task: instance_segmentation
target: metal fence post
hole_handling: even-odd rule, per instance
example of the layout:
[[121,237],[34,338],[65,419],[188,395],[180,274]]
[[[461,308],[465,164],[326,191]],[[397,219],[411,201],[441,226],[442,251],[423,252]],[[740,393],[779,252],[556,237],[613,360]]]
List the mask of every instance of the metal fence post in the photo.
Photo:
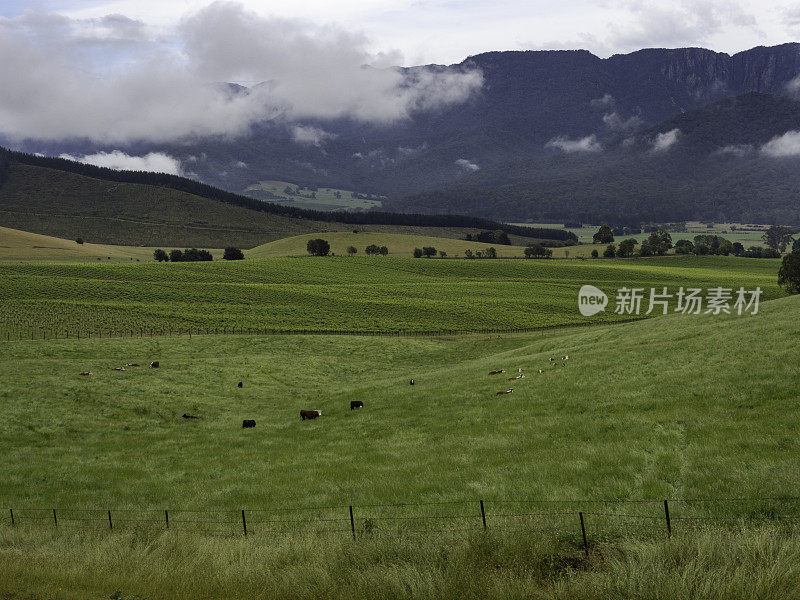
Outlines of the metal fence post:
[[58,526],[57,518],[56,514],[56,510],[54,507],[53,510],[54,526]]
[[111,512],[112,511],[108,510],[108,515],[109,529],[112,530],[113,530],[113,526]]
[[666,498],[664,501],[664,506],[666,522],[668,534],[668,537],[672,538],[671,537],[672,532],[671,529],[671,523],[668,504],[668,500]]
[[587,557],[589,556],[588,542],[587,541],[585,526],[583,513],[579,511],[579,516],[585,552]]
[[353,540],[356,540],[356,535],[354,521],[353,507],[351,504],[349,507],[349,513],[350,519],[351,529]]
[[12,526],[16,525],[15,524],[15,520],[13,510],[13,508],[10,508],[11,522]]
[[480,505],[482,520],[484,530],[488,529],[487,528],[486,517],[484,505],[484,501],[480,499]]
[[243,525],[244,535],[247,536],[247,527],[245,515],[245,510],[242,510],[242,521]]
[[169,518],[168,511],[169,510],[165,509],[165,515],[166,529],[169,529]]

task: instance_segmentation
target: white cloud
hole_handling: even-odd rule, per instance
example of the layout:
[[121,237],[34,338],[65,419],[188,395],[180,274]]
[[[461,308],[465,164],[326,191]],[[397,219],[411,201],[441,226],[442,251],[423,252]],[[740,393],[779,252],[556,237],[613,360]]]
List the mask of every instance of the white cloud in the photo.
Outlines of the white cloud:
[[603,149],[602,144],[597,139],[596,135],[592,135],[576,140],[572,140],[564,136],[560,136],[549,141],[545,146],[559,149],[565,153],[588,152],[598,152]]
[[603,106],[610,107],[615,105],[615,100],[611,94],[607,93],[601,97],[591,100],[591,106]]
[[178,175],[182,174],[180,162],[174,158],[164,153],[150,153],[144,156],[132,156],[118,150],[110,152],[100,152],[95,154],[82,156],[74,156],[62,153],[61,158],[116,170],[147,171]]
[[728,145],[720,148],[713,153],[716,154],[726,154],[735,156],[739,157],[743,157],[753,152],[755,148],[749,144],[739,144],[737,145]]
[[[482,74],[476,70],[414,69],[405,73],[392,67],[403,59],[397,52],[371,53],[365,35],[293,19],[262,17],[236,3],[216,2],[181,20],[180,26],[164,35],[134,20],[117,15],[100,19],[70,19],[62,16],[27,13],[17,18],[0,20],[0,131],[12,138],[61,139],[85,137],[99,142],[118,143],[139,140],[166,141],[193,135],[236,135],[246,132],[253,123],[269,119],[288,121],[345,117],[382,124],[404,119],[419,110],[430,110],[464,101],[483,84]],[[232,91],[214,82],[247,82],[249,90]]]
[[760,149],[761,153],[767,156],[774,157],[791,157],[800,155],[800,131],[793,130],[787,132],[781,136],[777,136],[765,144]]
[[479,165],[469,160],[461,158],[456,160],[455,163],[459,168],[467,172],[472,172],[476,171],[480,169]]
[[664,152],[671,148],[678,140],[681,133],[679,129],[676,128],[667,132],[657,134],[652,143],[652,152]]
[[643,124],[643,120],[638,115],[634,115],[624,120],[617,111],[611,113],[606,113],[602,118],[603,122],[611,129],[617,131],[632,131],[639,128]]
[[307,145],[321,146],[326,140],[335,138],[336,135],[312,126],[308,126],[296,125],[291,128],[292,139],[297,143]]

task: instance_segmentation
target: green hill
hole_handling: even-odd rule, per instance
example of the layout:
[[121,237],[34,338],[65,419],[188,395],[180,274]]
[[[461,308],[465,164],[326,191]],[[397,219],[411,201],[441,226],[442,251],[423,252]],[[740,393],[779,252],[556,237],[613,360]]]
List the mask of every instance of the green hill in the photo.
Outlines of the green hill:
[[[636,323],[524,335],[411,338],[331,336],[225,336],[3,343],[0,376],[0,430],[10,451],[1,456],[0,500],[15,509],[16,527],[0,523],[0,589],[13,598],[83,597],[107,597],[110,590],[123,590],[120,597],[177,598],[453,597],[474,598],[752,598],[791,597],[799,582],[796,489],[800,486],[797,395],[800,382],[792,340],[800,334],[798,297],[768,301],[755,317],[671,316]],[[524,368],[527,378],[511,383],[487,372]],[[160,359],[161,369],[111,369],[127,362],[145,363]],[[584,514],[590,555],[584,556],[577,511]],[[670,501],[673,537],[667,541],[662,505]],[[300,421],[299,409],[323,409],[320,420]],[[567,354],[570,360],[551,368],[548,358]],[[351,538],[348,506],[353,506],[356,541]],[[241,509],[248,513],[248,537],[242,535]],[[485,500],[487,531],[482,528],[479,500]],[[240,428],[244,418],[258,421],[254,430]],[[364,401],[364,409],[349,411],[350,400]],[[58,528],[52,525],[52,506],[60,512]],[[515,393],[500,397],[494,393],[513,385]],[[169,509],[170,531],[162,522]]]

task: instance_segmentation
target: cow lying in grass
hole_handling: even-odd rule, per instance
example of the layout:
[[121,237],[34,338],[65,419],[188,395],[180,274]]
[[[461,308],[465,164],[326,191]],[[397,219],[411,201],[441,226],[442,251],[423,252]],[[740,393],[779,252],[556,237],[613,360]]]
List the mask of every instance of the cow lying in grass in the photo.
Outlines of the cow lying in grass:
[[509,388],[509,389],[502,391],[498,391],[496,394],[496,396],[508,394],[512,393],[514,390],[513,388]]
[[242,423],[242,428],[253,428],[257,425],[256,424],[255,420],[248,419],[244,419]]
[[90,376],[94,374],[91,372],[81,372],[80,375],[85,376]]
[[128,367],[139,367],[140,365],[136,363],[126,363],[125,366]]
[[519,373],[517,376],[508,378],[508,380],[517,380],[522,379],[526,376],[522,373]]
[[363,408],[364,406],[363,401],[351,401],[350,404],[350,410],[353,410],[359,408]]
[[301,420],[312,419],[316,419],[322,415],[322,410],[306,410],[300,409]]
[[489,375],[493,375],[505,373],[506,372],[504,368],[500,370],[491,371],[490,370]]
[[125,371],[125,368],[123,367],[114,367],[113,370],[118,371]]

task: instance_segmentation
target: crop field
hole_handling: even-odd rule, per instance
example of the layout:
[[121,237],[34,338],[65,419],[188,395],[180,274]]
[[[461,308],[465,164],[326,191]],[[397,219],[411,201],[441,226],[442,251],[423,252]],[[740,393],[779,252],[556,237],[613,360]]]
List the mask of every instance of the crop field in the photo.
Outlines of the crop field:
[[371,333],[514,331],[566,325],[580,325],[634,318],[605,312],[588,319],[577,312],[577,291],[583,284],[593,284],[613,297],[619,287],[701,287],[762,288],[766,300],[784,295],[775,283],[779,261],[714,257],[672,257],[638,260],[589,261],[529,260],[452,260],[391,257],[280,258],[204,263],[64,264],[0,264],[0,339],[36,339],[45,337],[122,335],[129,337],[182,332],[213,333],[253,331]]
[[[99,339],[4,342],[0,363],[0,437],[8,450],[0,456],[0,504],[16,508],[16,526],[0,522],[0,588],[11,598],[163,597],[192,598],[370,597],[473,598],[680,598],[703,597],[750,598],[791,597],[800,582],[800,540],[793,519],[800,515],[797,429],[799,376],[791,340],[800,335],[797,296],[764,303],[756,316],[674,315],[619,325],[519,334],[395,338],[346,336],[195,336],[191,338]],[[670,499],[673,539],[667,543],[662,502]],[[589,552],[584,554],[577,511],[585,513]],[[302,422],[299,409],[322,409],[321,418]],[[243,537],[240,511],[247,510],[249,533]],[[354,506],[355,542],[350,535],[349,506]],[[479,500],[485,500],[487,529],[482,526]],[[242,419],[256,419],[255,429],[241,429]],[[143,364],[120,372],[111,369],[129,362]],[[160,360],[160,369],[143,368],[150,360]],[[527,377],[508,382],[520,367]],[[362,410],[348,409],[353,400],[364,402]],[[164,509],[170,510],[170,530],[164,525]]]

